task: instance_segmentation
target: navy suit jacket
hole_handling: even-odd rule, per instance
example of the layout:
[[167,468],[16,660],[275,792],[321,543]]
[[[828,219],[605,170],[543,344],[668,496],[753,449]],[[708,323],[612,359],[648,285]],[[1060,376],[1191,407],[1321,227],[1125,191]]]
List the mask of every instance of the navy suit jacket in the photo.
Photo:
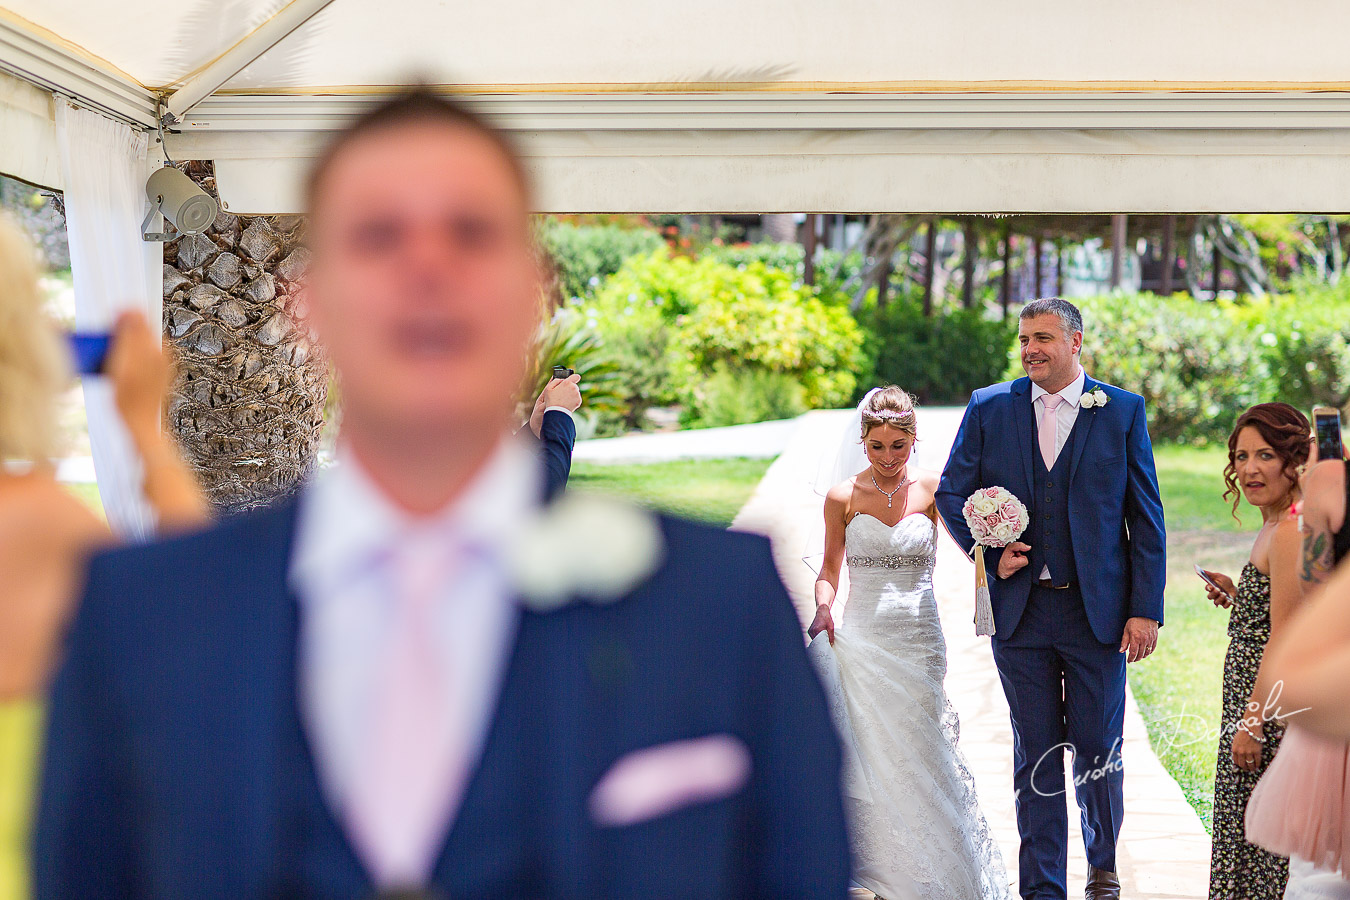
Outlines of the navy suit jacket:
[[[671,898],[676,897],[843,897],[850,862],[839,783],[841,758],[821,689],[805,653],[799,624],[762,539],[662,518],[667,557],[652,579],[615,604],[574,603],[549,613],[522,610],[516,642],[484,751],[435,870],[435,887],[447,897]],[[353,900],[371,895],[371,882],[323,799],[300,721],[296,696],[297,603],[285,588],[296,501],[226,521],[206,532],[96,557],[51,698],[35,843],[34,876],[38,900],[313,898]],[[615,761],[644,748],[706,735],[729,735],[743,742],[753,762],[748,782],[732,794],[620,828],[598,825],[587,808],[589,792]]]
[[545,411],[541,424],[539,440],[545,465],[546,481],[545,497],[552,499],[564,491],[568,481],[576,437],[576,427],[572,416],[559,410]]
[[[1127,618],[1146,617],[1162,623],[1166,564],[1165,527],[1144,403],[1141,396],[1087,377],[1084,392],[1100,387],[1110,401],[1104,406],[1081,409],[1064,453],[1071,454],[1068,524],[1079,582],[1093,633],[1102,643],[1120,643]],[[1033,516],[1037,514],[1033,484],[1033,454],[1039,452],[1030,378],[1023,378],[981,389],[972,395],[937,492],[937,503],[947,528],[968,555],[975,545],[961,511],[966,499],[979,489],[1000,485],[1019,497]],[[998,551],[986,555],[997,639],[1011,637],[1024,611],[1033,581],[1040,576],[1027,565],[1005,581],[996,577]]]

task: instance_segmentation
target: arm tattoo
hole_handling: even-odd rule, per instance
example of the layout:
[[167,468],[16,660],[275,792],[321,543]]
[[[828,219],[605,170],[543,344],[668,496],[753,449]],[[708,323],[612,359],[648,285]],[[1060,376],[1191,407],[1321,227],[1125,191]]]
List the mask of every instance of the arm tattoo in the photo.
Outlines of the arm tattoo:
[[1333,544],[1330,533],[1323,529],[1315,528],[1303,537],[1303,558],[1300,576],[1305,585],[1317,585],[1326,582],[1334,568],[1333,551]]

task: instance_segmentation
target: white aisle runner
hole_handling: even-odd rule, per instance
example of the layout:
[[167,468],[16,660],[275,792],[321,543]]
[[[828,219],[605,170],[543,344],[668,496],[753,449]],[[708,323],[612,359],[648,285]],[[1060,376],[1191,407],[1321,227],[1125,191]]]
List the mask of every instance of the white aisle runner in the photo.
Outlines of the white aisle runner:
[[[940,540],[935,586],[950,658],[946,688],[961,720],[961,746],[974,775],[982,805],[1002,849],[1011,877],[1016,878],[1018,842],[1012,792],[1012,748],[1008,711],[986,638],[976,638],[973,623],[973,567],[945,533]],[[1123,895],[1138,900],[1188,900],[1207,897],[1210,840],[1200,821],[1149,746],[1145,726],[1131,694],[1127,698],[1124,752],[1126,813],[1118,859]],[[810,487],[821,452],[837,449],[839,432],[850,411],[808,413],[731,527],[772,537],[776,562],[805,626],[814,615],[813,571],[802,559],[813,530],[819,527],[822,499]],[[960,423],[961,409],[921,409],[916,464],[940,471]],[[1082,897],[1086,865],[1076,807],[1070,794],[1069,897]]]

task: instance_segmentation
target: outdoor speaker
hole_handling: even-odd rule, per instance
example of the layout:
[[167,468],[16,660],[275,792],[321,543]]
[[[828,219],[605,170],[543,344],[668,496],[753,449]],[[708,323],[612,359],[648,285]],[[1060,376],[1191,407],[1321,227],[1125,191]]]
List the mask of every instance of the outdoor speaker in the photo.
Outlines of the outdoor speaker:
[[146,185],[146,193],[152,205],[152,215],[156,208],[182,234],[197,234],[205,231],[213,223],[218,211],[217,201],[208,194],[185,174],[172,166],[165,166],[155,171],[149,178]]

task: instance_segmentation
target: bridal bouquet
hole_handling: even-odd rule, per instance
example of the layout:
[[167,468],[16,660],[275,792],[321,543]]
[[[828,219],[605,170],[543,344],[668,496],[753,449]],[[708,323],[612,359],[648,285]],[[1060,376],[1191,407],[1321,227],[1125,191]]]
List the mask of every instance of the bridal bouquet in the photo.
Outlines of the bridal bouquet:
[[992,487],[979,489],[964,503],[963,514],[978,549],[973,555],[976,566],[976,605],[975,622],[977,635],[991,635],[995,633],[990,595],[983,551],[984,547],[1003,548],[1022,536],[1029,524],[1029,514],[1024,504],[1005,487]]

